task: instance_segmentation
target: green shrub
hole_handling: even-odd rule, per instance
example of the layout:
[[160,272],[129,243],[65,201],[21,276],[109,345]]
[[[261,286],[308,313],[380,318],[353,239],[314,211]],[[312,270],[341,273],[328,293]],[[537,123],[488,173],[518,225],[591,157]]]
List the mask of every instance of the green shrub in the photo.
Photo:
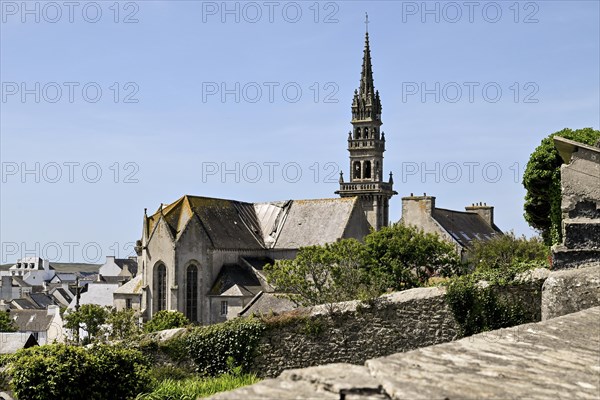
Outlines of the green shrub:
[[[517,274],[535,268],[543,267],[544,263],[536,262],[519,263],[511,267],[499,269],[489,268],[482,268],[470,274],[453,278],[446,282],[447,290],[445,298],[451,308],[456,319],[460,326],[463,337],[486,331],[513,326],[533,321],[532,313],[528,310],[527,305],[513,299],[506,299],[499,295],[500,290],[509,286],[519,287],[519,283],[514,280]],[[488,285],[482,288],[477,284],[484,280]]]
[[190,324],[190,322],[183,313],[177,311],[161,310],[154,315],[151,320],[147,322],[144,326],[144,332],[149,333],[169,329],[179,328],[184,327]]
[[[228,321],[223,323],[196,328],[186,337],[187,345],[190,356],[196,364],[200,375],[216,375],[230,372],[232,365],[243,367],[242,370],[247,371],[258,343],[266,325],[257,319],[249,318]],[[228,362],[229,358],[233,360]]]
[[76,400],[133,399],[136,394],[148,389],[150,382],[148,371],[148,362],[139,351],[113,346],[99,345],[87,350],[81,347],[57,344],[21,350],[15,354],[9,368],[12,379],[11,385],[17,398],[31,400]]

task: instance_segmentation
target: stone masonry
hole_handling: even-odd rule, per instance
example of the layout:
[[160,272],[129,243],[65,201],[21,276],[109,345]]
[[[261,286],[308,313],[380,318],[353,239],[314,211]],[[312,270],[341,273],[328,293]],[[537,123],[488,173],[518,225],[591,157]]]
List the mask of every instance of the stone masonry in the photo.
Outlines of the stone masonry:
[[598,399],[600,395],[600,306],[538,323],[532,323],[476,335],[453,342],[423,348],[367,361],[364,366],[338,363],[297,370],[287,370],[276,379],[266,380],[254,385],[215,395],[213,400],[244,399],[340,399],[344,400],[409,399],[551,399]]
[[561,167],[561,187],[562,197],[561,206],[562,216],[563,244],[553,247],[553,268],[557,269],[570,268],[578,268],[582,266],[600,266],[600,147],[587,145],[556,136],[554,140],[555,145],[565,163]]

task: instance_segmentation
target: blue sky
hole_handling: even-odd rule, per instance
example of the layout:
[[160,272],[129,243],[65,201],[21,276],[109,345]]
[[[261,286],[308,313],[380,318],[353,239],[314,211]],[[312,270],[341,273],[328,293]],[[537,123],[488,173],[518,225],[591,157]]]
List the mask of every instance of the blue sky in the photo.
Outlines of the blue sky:
[[2,92],[0,117],[2,170],[1,219],[2,264],[35,252],[55,261],[102,262],[106,255],[130,256],[132,243],[140,237],[144,207],[151,211],[186,194],[254,201],[334,197],[340,168],[348,176],[347,136],[353,90],[358,88],[364,41],[364,12],[368,12],[375,85],[381,95],[387,145],[384,172],[393,171],[398,196],[391,199],[391,221],[401,217],[401,196],[426,192],[437,197],[438,207],[457,209],[478,201],[494,205],[496,222],[502,229],[528,235],[534,234],[522,217],[524,190],[520,182],[529,155],[544,137],[563,128],[599,127],[600,13],[598,1],[464,2],[343,1],[337,2],[203,2],[199,1],[75,2],[72,7],[56,2],[3,2],[0,47]]

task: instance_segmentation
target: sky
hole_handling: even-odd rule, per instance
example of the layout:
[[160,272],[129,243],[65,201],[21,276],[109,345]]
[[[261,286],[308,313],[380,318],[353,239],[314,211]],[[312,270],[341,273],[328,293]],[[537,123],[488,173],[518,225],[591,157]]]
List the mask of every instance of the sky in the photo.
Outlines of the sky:
[[12,263],[24,256],[39,255],[52,261],[102,263],[106,256],[134,256],[133,243],[140,238],[145,207],[151,213],[187,194],[253,202],[292,199],[336,197],[339,170],[349,176],[347,144],[353,92],[359,86],[367,13],[375,86],[380,91],[386,146],[384,176],[393,170],[396,195],[390,202],[390,220],[401,218],[401,196],[426,193],[435,196],[437,207],[461,210],[476,201],[495,206],[495,222],[502,230],[530,236],[535,234],[523,218],[524,189],[520,181],[529,156],[544,137],[563,128],[600,127],[600,10],[598,1],[415,2],[409,1],[263,1],[253,2],[165,1],[27,2],[2,0],[0,40],[0,153],[2,169],[0,199],[1,263]]

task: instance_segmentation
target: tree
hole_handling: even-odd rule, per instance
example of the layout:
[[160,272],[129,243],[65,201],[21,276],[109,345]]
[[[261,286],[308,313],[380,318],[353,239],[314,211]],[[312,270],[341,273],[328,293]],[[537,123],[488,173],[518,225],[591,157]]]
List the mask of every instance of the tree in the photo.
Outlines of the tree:
[[470,264],[477,269],[506,269],[514,266],[520,263],[539,263],[540,266],[548,266],[548,259],[550,255],[549,247],[545,245],[540,237],[534,237],[527,239],[524,235],[520,237],[516,237],[512,231],[504,235],[497,235],[489,240],[474,240],[472,243],[472,248],[470,252]]
[[461,272],[461,264],[460,259],[453,245],[442,240],[437,234],[425,233],[416,227],[397,223],[365,236],[365,243],[368,259],[367,263],[369,272],[386,277],[389,286],[396,290],[401,290],[422,285],[432,276],[450,276]]
[[266,267],[268,282],[274,286],[279,292],[299,306],[310,306],[322,304],[331,305],[335,303],[349,300],[373,298],[380,294],[383,287],[378,281],[376,276],[369,276],[364,268],[365,254],[364,245],[354,239],[347,239],[322,246],[309,246],[300,249],[295,259],[291,260],[276,260],[274,264]]
[[154,315],[151,320],[147,322],[144,326],[144,332],[149,333],[169,329],[179,328],[184,327],[190,324],[190,322],[183,313],[176,311],[165,310],[161,310]]
[[130,341],[135,340],[141,331],[138,321],[138,316],[135,310],[131,309],[125,309],[118,311],[113,307],[110,307],[106,321],[108,325],[107,330],[108,338],[112,340]]
[[0,332],[14,332],[18,331],[18,329],[14,322],[10,317],[10,313],[8,312],[4,312],[0,311]]
[[553,143],[553,139],[556,135],[590,145],[594,145],[600,138],[600,131],[587,128],[576,130],[565,128],[546,137],[531,155],[523,176],[523,184],[527,192],[525,197],[524,216],[530,226],[539,231],[545,244],[549,245],[562,242],[561,221],[561,200],[560,177],[560,167],[563,162]]
[[104,307],[94,304],[85,304],[80,306],[79,310],[71,312],[65,316],[65,327],[73,331],[78,341],[79,331],[80,328],[86,331],[88,335],[88,340],[90,341],[97,337],[101,330],[102,325],[104,325],[108,317],[108,311]]

